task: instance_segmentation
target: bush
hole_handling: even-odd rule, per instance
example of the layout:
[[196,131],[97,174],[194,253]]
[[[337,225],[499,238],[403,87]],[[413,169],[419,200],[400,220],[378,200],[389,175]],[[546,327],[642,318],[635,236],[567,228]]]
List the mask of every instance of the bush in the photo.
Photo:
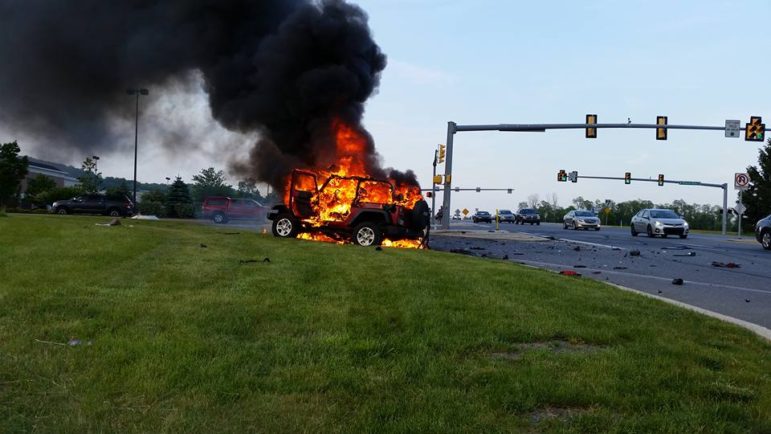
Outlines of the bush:
[[144,200],[139,203],[138,209],[140,214],[149,215],[154,215],[160,217],[166,217],[167,213],[164,205],[162,202],[152,201],[148,201]]
[[192,204],[175,204],[174,209],[175,215],[179,218],[190,218],[194,217],[194,209]]
[[78,187],[58,187],[38,194],[35,199],[35,204],[39,206],[44,206],[49,205],[58,200],[70,199],[83,193],[83,191]]

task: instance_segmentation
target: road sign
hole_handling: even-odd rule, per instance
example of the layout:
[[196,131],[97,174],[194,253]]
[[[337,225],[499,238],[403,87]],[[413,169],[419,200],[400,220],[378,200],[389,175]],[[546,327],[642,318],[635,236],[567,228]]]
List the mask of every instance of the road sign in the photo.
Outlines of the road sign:
[[725,120],[725,137],[730,138],[739,138],[740,134],[740,124],[741,124],[740,120]]
[[462,211],[462,213],[465,215],[463,216],[467,216],[468,215],[470,211],[468,209],[464,208]]
[[578,172],[576,171],[571,171],[568,176],[571,182],[576,183],[578,178]]
[[735,173],[735,190],[739,190],[743,191],[748,189],[750,180],[748,173]]
[[746,211],[746,207],[740,202],[734,207],[735,212],[739,215],[741,216]]
[[678,184],[681,185],[701,185],[702,183],[698,181],[679,181]]

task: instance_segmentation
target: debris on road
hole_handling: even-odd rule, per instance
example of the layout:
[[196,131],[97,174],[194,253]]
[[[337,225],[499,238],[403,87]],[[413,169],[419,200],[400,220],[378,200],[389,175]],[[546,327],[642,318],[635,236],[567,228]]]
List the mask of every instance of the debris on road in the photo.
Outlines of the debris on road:
[[614,266],[613,269],[616,270],[624,270],[628,268],[624,266],[623,266]]
[[684,280],[681,278],[674,278],[672,282],[673,285],[682,285],[684,284]]
[[577,268],[586,268],[586,265],[575,265],[572,267]]
[[581,251],[581,247],[579,246],[577,246],[572,250],[577,251]]
[[629,256],[635,256],[637,257],[641,256],[641,252],[638,250],[632,250],[629,252]]
[[714,267],[723,268],[742,268],[739,264],[731,262],[726,263],[715,261],[713,261],[711,265]]
[[562,270],[558,273],[561,275],[571,276],[576,277],[581,277],[581,274],[576,272],[572,270]]
[[696,253],[692,251],[685,254],[675,254],[672,256],[685,257],[691,257],[696,256]]

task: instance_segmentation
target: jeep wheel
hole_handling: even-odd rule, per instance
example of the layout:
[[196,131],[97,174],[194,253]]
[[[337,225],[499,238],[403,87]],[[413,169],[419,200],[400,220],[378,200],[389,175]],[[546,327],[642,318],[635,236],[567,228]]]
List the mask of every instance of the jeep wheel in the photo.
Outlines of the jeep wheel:
[[291,215],[287,214],[281,214],[273,221],[272,228],[273,235],[277,237],[288,238],[292,238],[296,237],[299,231],[299,226],[295,219]]
[[68,212],[67,208],[63,207],[61,207],[56,210],[56,212],[57,214],[64,215],[68,214]]
[[358,245],[368,247],[368,246],[379,245],[382,241],[382,234],[378,224],[371,222],[365,222],[356,227],[353,232],[353,242]]
[[212,217],[212,221],[217,224],[223,224],[227,223],[228,220],[226,216],[222,213],[215,213]]

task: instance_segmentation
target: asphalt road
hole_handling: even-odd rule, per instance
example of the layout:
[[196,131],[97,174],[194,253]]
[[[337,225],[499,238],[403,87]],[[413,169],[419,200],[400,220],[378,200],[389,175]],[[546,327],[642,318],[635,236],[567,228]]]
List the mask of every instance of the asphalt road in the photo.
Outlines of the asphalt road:
[[[559,224],[543,223],[539,226],[502,224],[500,230],[535,235],[534,241],[490,240],[433,235],[430,248],[438,250],[464,250],[466,254],[506,259],[521,263],[554,270],[570,269],[590,278],[614,283],[685,303],[746,321],[771,329],[771,251],[766,251],[752,238],[737,239],[736,235],[690,234],[687,239],[665,238],[632,237],[628,228],[603,227],[600,231],[566,230]],[[496,225],[454,222],[452,229],[463,230],[493,230]],[[712,263],[735,263],[739,268],[716,267]],[[673,284],[673,278],[684,280],[682,285]]]

